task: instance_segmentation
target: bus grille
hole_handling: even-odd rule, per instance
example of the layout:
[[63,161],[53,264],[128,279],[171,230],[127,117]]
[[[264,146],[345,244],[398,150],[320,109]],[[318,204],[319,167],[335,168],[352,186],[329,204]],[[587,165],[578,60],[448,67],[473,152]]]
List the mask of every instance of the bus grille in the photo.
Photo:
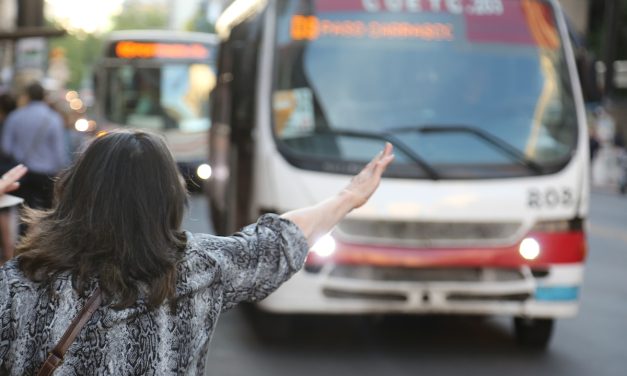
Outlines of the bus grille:
[[506,242],[514,237],[521,227],[521,223],[511,222],[482,222],[478,223],[462,222],[418,222],[365,220],[345,219],[338,225],[337,230],[341,238],[363,242],[379,244],[408,245],[419,245],[424,246],[432,245],[441,246],[461,244],[476,243]]
[[365,280],[378,281],[411,282],[470,282],[493,281],[516,281],[523,280],[524,277],[520,270],[516,269],[494,268],[415,268],[393,267],[380,267],[364,265],[336,265],[330,272],[331,277]]

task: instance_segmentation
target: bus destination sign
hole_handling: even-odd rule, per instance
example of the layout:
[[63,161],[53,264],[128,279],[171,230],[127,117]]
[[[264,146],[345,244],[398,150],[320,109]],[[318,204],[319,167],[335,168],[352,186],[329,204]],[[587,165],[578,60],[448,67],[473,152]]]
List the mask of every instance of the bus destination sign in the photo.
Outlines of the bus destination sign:
[[198,43],[174,43],[152,42],[126,41],[119,41],[114,44],[112,50],[113,57],[125,59],[154,59],[158,58],[167,59],[206,59],[210,57],[210,52],[208,48],[202,44]]

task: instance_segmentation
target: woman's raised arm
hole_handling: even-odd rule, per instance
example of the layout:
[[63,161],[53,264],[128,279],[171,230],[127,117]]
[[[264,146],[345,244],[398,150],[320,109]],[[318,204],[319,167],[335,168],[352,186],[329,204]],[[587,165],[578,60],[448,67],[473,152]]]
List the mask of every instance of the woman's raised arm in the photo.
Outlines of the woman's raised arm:
[[353,209],[365,204],[379,184],[383,172],[393,159],[392,145],[387,144],[384,150],[378,155],[337,195],[313,206],[288,212],[280,217],[274,214],[263,215],[255,225],[248,226],[230,237],[209,237],[201,241],[203,248],[212,249],[211,256],[220,266],[220,273],[224,287],[223,298],[223,309],[227,309],[242,301],[256,301],[264,298],[276,289],[303,266],[309,249],[319,237],[327,233],[347,214]]

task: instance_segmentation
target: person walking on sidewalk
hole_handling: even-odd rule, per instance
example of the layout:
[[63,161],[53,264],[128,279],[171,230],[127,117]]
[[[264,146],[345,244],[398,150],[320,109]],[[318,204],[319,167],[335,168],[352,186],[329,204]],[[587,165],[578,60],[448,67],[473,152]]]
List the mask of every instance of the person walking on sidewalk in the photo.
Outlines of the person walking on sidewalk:
[[[19,188],[20,184],[18,180],[23,177],[27,170],[26,166],[18,165],[9,170],[0,177],[0,210],[2,210],[2,215],[7,217],[15,215],[14,212],[6,212],[7,209],[10,209],[20,204],[23,200],[20,198],[7,194],[7,192],[12,192]],[[0,256],[0,265],[11,258],[13,255],[15,236],[6,234],[7,229],[2,228],[2,253]],[[4,222],[1,226],[5,226]]]
[[[303,267],[309,248],[352,210],[365,204],[378,187],[383,172],[394,158],[390,144],[338,193],[315,205],[281,214],[266,214],[236,234],[226,237],[189,233],[180,229],[187,198],[184,183],[163,137],[143,132],[117,131],[95,139],[71,167],[64,171],[56,183],[54,208],[49,211],[30,211],[30,221],[34,225],[17,249],[17,256],[0,268],[0,373],[4,375],[34,375],[47,364],[58,367],[56,375],[205,375],[210,341],[220,314],[242,301],[257,301],[269,295]],[[64,331],[79,334],[71,341],[65,340]],[[82,323],[77,332],[70,323],[73,317]]]
[[53,178],[64,168],[69,164],[64,132],[64,126],[61,117],[44,102],[45,93],[43,87],[38,83],[33,83],[26,88],[27,104],[11,113],[5,122],[2,135],[2,151],[17,162],[25,165],[29,170],[15,194],[23,199],[29,207],[46,209],[52,207],[52,198]]
[[[2,195],[0,199],[0,247],[2,250],[0,262],[1,263],[9,259],[13,256],[14,247],[17,240],[17,213],[16,206],[22,202],[22,198],[16,201],[14,196]],[[5,121],[8,117],[16,108],[16,102],[12,95],[8,93],[4,93],[0,95],[0,146],[3,126]],[[8,174],[15,166],[13,159],[6,156],[0,150],[0,175]],[[0,183],[7,182],[3,179],[0,179]]]

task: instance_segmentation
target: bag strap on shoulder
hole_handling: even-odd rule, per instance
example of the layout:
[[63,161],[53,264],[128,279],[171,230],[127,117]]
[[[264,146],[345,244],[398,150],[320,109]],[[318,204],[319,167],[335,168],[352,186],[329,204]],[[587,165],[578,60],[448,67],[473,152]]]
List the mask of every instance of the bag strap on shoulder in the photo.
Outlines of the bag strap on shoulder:
[[49,376],[63,363],[64,355],[84,326],[102,302],[102,294],[100,288],[96,288],[78,315],[74,319],[66,331],[57,344],[50,353],[48,357],[38,372],[38,376]]

